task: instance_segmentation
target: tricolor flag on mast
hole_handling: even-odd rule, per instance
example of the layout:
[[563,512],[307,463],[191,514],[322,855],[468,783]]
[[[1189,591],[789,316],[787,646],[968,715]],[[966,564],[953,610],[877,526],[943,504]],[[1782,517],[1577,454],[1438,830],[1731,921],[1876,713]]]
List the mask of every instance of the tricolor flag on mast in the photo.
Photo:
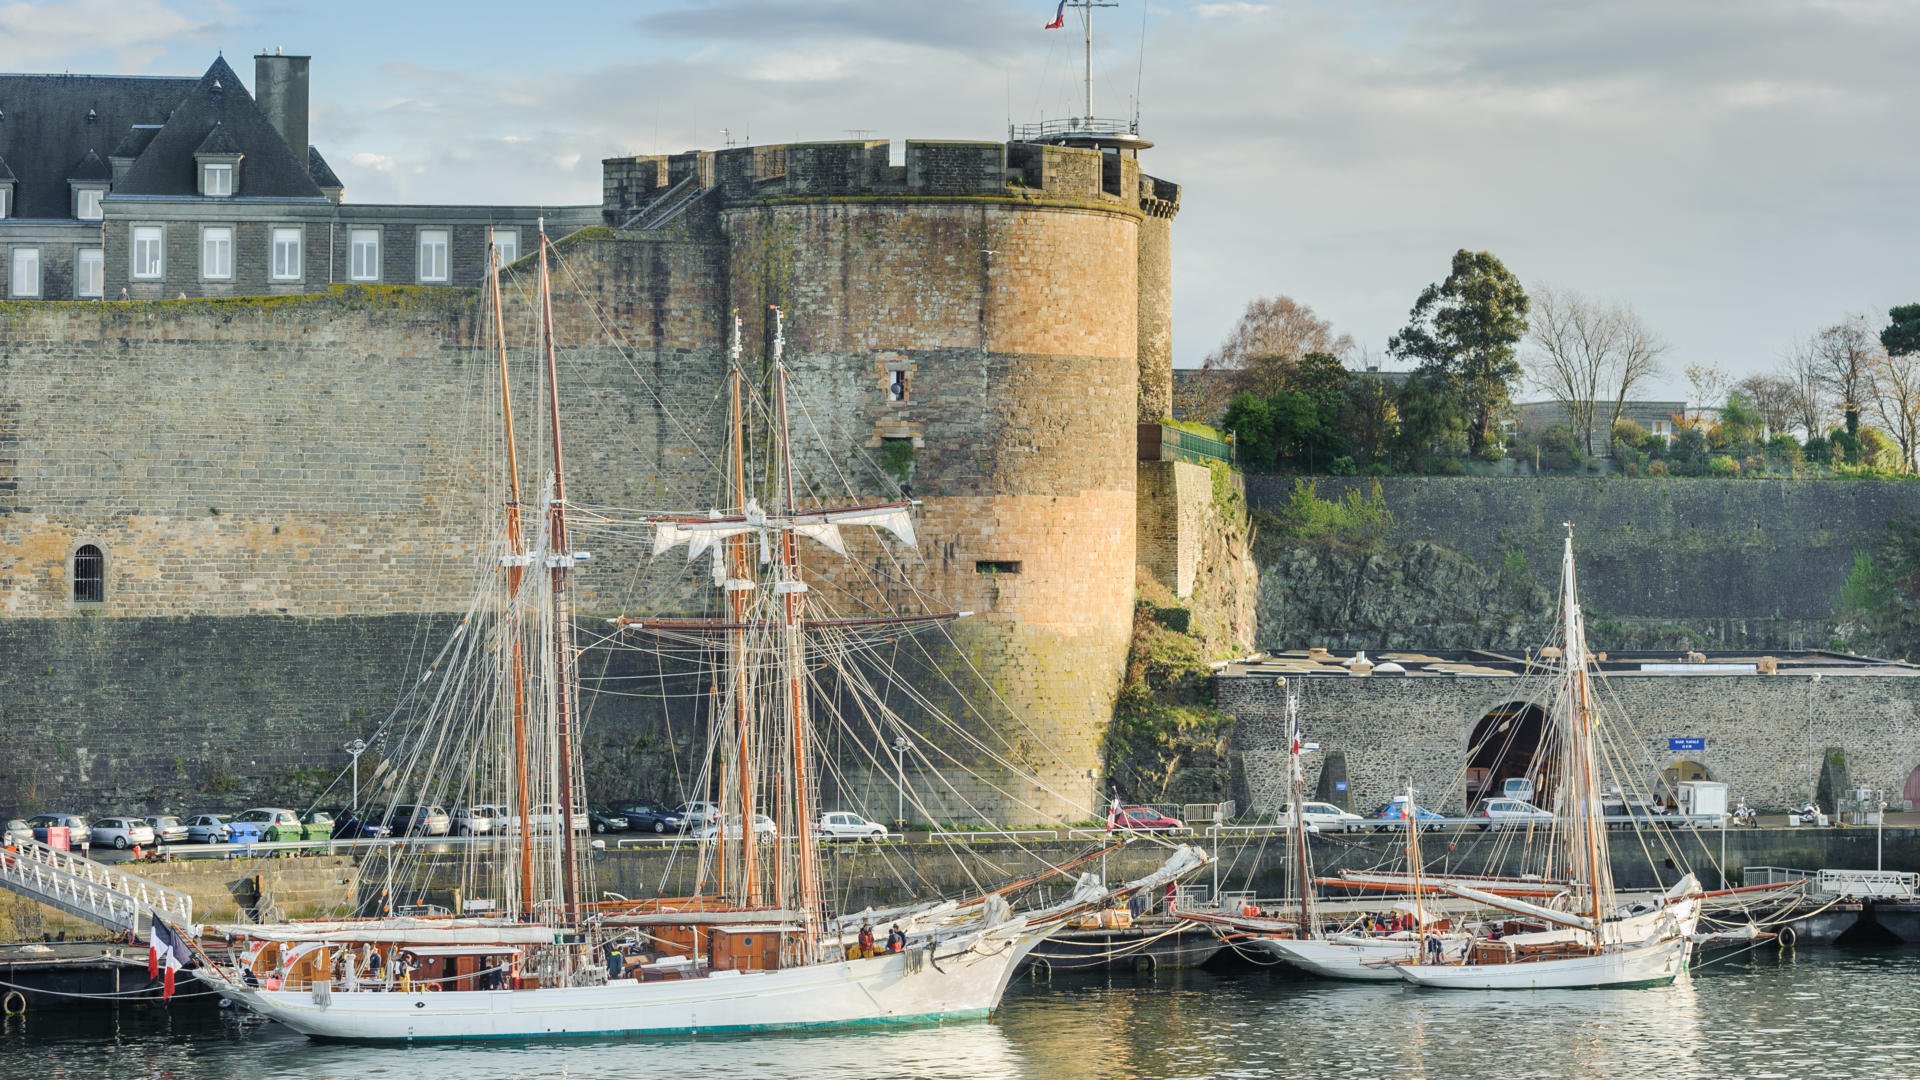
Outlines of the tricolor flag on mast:
[[1043,28],[1049,30],[1062,28],[1064,24],[1064,10],[1067,5],[1068,0],[1061,0],[1052,21],[1045,25]]
[[164,963],[163,999],[171,998],[175,991],[175,972],[186,966],[191,955],[183,935],[167,926],[161,918],[154,917],[151,922],[149,936],[149,979],[159,974]]

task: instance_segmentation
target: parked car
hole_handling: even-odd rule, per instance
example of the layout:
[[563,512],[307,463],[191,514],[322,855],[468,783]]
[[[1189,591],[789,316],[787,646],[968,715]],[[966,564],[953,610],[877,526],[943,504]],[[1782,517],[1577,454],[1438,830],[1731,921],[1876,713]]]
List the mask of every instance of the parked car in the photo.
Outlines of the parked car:
[[[1441,814],[1414,803],[1411,815],[1406,811],[1407,801],[1404,796],[1397,796],[1380,806],[1371,816],[1376,821],[1398,822],[1410,816],[1419,821],[1440,821],[1445,817]],[[1376,828],[1388,827],[1376,825]]]
[[392,833],[381,823],[364,821],[355,811],[345,808],[332,808],[324,811],[333,818],[332,835],[337,838],[346,839],[376,839],[388,837]]
[[452,829],[455,835],[468,836],[488,834],[494,831],[497,820],[505,816],[504,808],[492,804],[458,805],[451,814]]
[[425,804],[398,804],[388,814],[384,823],[393,835],[447,836],[451,829],[451,819],[441,806]]
[[[1313,830],[1338,832],[1357,831],[1366,828],[1366,819],[1359,815],[1342,809],[1330,803],[1311,801],[1301,804],[1301,819]],[[1284,824],[1292,821],[1292,803],[1280,807],[1277,820]]]
[[884,826],[866,819],[858,814],[850,812],[829,812],[822,815],[816,830],[822,841],[878,841],[886,838],[887,830]]
[[630,828],[636,831],[649,831],[659,834],[684,831],[687,824],[686,819],[677,811],[653,804],[642,802],[636,802],[617,807],[619,813],[627,819]]
[[719,814],[718,808],[712,803],[705,801],[691,801],[680,804],[673,812],[681,818],[687,830],[697,830],[706,826]]
[[92,841],[105,845],[110,843],[116,850],[124,850],[136,846],[150,846],[155,843],[156,835],[154,829],[143,819],[111,816],[98,819],[91,825]]
[[1106,827],[1111,831],[1164,832],[1183,830],[1187,826],[1180,819],[1169,816],[1148,806],[1126,806],[1109,810]]
[[[559,831],[562,819],[557,804],[541,803],[530,807],[531,832],[540,833],[555,833]],[[589,816],[585,809],[575,808],[571,816],[573,831],[583,833],[589,830]],[[496,819],[496,828],[507,833],[517,833],[519,829],[519,818],[512,814],[504,814]]]
[[231,838],[231,828],[222,816],[213,814],[202,814],[191,817],[187,822],[187,838],[189,842],[212,843],[228,842]]
[[25,819],[7,819],[5,830],[5,842],[9,845],[16,845],[22,842],[35,839],[35,830]]
[[229,839],[236,843],[273,843],[297,841],[302,838],[303,830],[297,814],[290,809],[266,807],[250,809],[228,819]]
[[178,843],[187,841],[189,837],[188,827],[179,818],[171,816],[150,816],[144,820],[154,830],[157,842],[164,843]]
[[629,828],[629,819],[609,807],[589,808],[588,815],[591,829],[594,833],[623,832]]
[[1543,823],[1552,821],[1553,817],[1551,813],[1523,800],[1502,797],[1482,799],[1471,813],[1471,817],[1488,819],[1493,822]]
[[302,829],[302,839],[308,841],[329,840],[333,835],[336,823],[332,815],[325,810],[313,810],[299,818]]
[[47,829],[65,827],[69,832],[69,844],[73,847],[81,847],[91,843],[91,831],[87,820],[80,815],[59,813],[44,813],[29,819],[36,840],[43,843],[47,842]]
[[[739,815],[718,814],[703,825],[695,835],[704,839],[718,837],[723,830],[731,837],[739,834]],[[754,816],[753,830],[761,843],[770,843],[778,837],[778,827],[767,815],[757,812]]]

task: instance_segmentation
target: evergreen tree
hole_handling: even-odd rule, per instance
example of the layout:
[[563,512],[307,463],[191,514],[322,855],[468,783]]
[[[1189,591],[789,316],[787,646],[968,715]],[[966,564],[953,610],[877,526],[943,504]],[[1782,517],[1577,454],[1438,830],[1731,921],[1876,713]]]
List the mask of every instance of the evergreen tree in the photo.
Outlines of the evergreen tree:
[[1529,301],[1519,280],[1491,253],[1461,250],[1454,255],[1449,277],[1424,289],[1411,311],[1409,324],[1389,342],[1389,350],[1397,357],[1418,361],[1423,372],[1444,379],[1444,385],[1459,401],[1465,420],[1468,453],[1490,461],[1502,455],[1498,429],[1510,407],[1510,387],[1522,372],[1514,348],[1527,332]]

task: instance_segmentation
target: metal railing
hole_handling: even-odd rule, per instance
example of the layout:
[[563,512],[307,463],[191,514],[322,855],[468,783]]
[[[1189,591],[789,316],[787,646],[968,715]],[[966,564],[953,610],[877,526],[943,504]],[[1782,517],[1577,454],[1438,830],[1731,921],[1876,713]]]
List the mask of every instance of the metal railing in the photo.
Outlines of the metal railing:
[[1140,460],[1172,460],[1200,464],[1216,461],[1231,464],[1233,460],[1231,443],[1201,435],[1163,423],[1141,423],[1138,434],[1138,456]]
[[646,206],[629,217],[621,226],[621,230],[648,230],[661,228],[677,217],[706,191],[698,173],[689,173]]
[[155,910],[186,926],[192,923],[192,896],[106,864],[26,839],[10,849],[0,849],[0,886],[39,902],[120,933],[140,930],[142,919]]
[[930,841],[941,842],[1018,841],[1025,839],[1059,839],[1059,829],[1032,829],[1026,830],[931,831],[928,836]]
[[1913,873],[1869,870],[1837,870],[1821,869],[1815,876],[1814,892],[1827,896],[1850,899],[1876,899],[1910,901],[1916,899],[1916,884],[1920,876]]
[[1045,142],[1063,138],[1092,136],[1099,137],[1133,136],[1139,134],[1136,121],[1108,118],[1073,117],[1019,125],[1009,125],[1010,140],[1018,142]]

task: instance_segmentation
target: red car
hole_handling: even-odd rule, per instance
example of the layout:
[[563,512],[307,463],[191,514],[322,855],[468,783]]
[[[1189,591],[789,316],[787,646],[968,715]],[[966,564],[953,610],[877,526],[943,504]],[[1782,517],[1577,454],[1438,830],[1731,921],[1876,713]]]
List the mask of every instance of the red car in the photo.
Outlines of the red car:
[[1111,831],[1131,831],[1142,832],[1183,830],[1187,827],[1181,820],[1166,815],[1148,806],[1127,806],[1110,810],[1106,826]]

